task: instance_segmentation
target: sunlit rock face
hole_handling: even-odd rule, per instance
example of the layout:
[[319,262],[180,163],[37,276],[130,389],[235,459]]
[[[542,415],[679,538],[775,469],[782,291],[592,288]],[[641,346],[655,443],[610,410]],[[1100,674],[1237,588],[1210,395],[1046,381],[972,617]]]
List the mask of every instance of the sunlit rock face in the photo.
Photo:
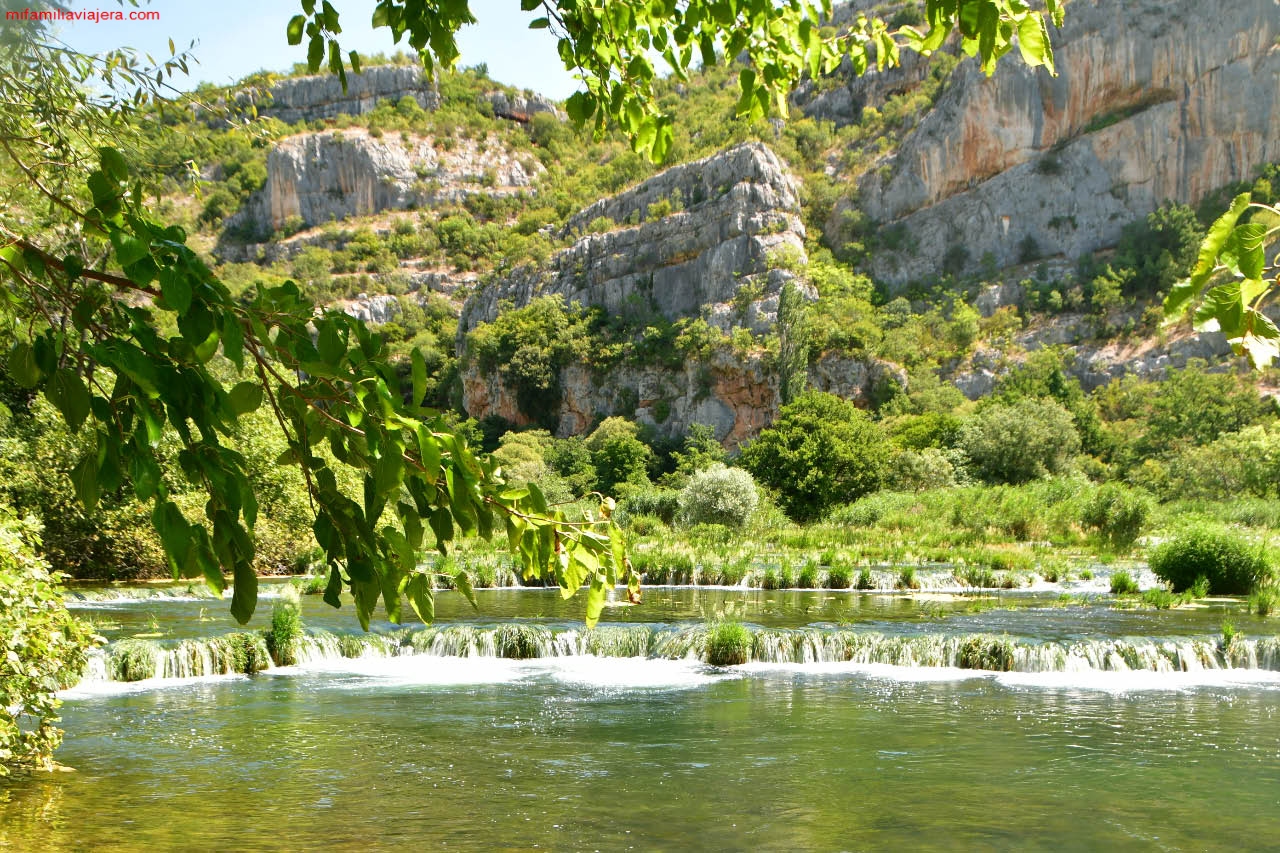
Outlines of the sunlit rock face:
[[451,140],[448,146],[429,136],[390,134],[375,137],[362,127],[296,135],[280,141],[267,157],[267,182],[226,223],[228,232],[240,232],[264,238],[292,222],[307,227],[385,211],[425,207],[459,199],[470,193],[505,194],[528,188],[534,176],[543,168],[534,156],[516,154],[493,135],[482,141],[467,139]]
[[[740,324],[761,332],[772,326],[782,285],[792,277],[776,265],[780,255],[805,259],[797,181],[772,151],[759,143],[738,146],[705,159],[669,169],[620,194],[595,202],[569,219],[562,236],[581,235],[543,267],[522,269],[472,296],[463,311],[460,334],[495,318],[504,302],[520,307],[541,295],[554,294],[586,306],[600,306],[613,315],[652,309],[670,321],[708,311],[708,321],[724,329]],[[754,299],[735,301],[744,290],[758,292]]]
[[[463,308],[459,335],[495,318],[509,307],[518,308],[541,296],[552,295],[621,316],[700,317],[725,331],[738,326],[762,335],[775,328],[780,290],[792,277],[783,259],[805,260],[797,180],[771,150],[762,144],[747,144],[660,173],[632,189],[590,205],[568,220],[562,236],[576,239],[542,267],[523,269],[474,293]],[[769,355],[735,352],[725,347],[703,362],[687,363],[679,368],[623,366],[601,374],[580,366],[569,366],[560,373],[557,430],[562,436],[586,432],[604,415],[621,414],[654,426],[662,435],[681,436],[693,422],[709,425],[726,445],[735,448],[773,420],[780,404],[777,372]],[[530,421],[500,376],[471,365],[463,373],[463,400],[466,411],[475,418],[496,415],[521,425]],[[839,364],[822,362],[814,368],[814,384],[855,400],[869,400],[876,381],[906,382],[890,365],[843,359]],[[798,285],[808,299],[817,296],[807,285]]]
[[[1123,226],[1169,199],[1192,204],[1221,185],[1252,178],[1255,166],[1280,159],[1280,5],[1273,0],[1172,0],[1156,3],[1133,0],[1075,0],[1068,5],[1066,27],[1053,33],[1059,77],[1025,67],[1013,56],[1004,59],[994,77],[984,77],[973,60],[962,62],[933,109],[922,117],[895,154],[861,181],[854,203],[881,224],[900,223],[911,237],[907,249],[877,252],[871,270],[880,281],[899,283],[937,275],[950,247],[963,247],[972,269],[989,253],[999,267],[1016,263],[1029,237],[1045,255],[1077,255],[1116,244]],[[839,103],[860,93],[814,100],[810,108],[839,121]],[[864,83],[887,90],[910,82],[910,70]]]
[[408,95],[424,109],[433,110],[439,105],[439,96],[434,84],[427,80],[422,69],[416,65],[406,66],[384,65],[364,69],[361,73],[347,73],[345,91],[339,78],[333,73],[286,79],[272,85],[258,112],[288,123],[333,118],[339,115],[360,115],[371,112],[382,99],[397,102]]

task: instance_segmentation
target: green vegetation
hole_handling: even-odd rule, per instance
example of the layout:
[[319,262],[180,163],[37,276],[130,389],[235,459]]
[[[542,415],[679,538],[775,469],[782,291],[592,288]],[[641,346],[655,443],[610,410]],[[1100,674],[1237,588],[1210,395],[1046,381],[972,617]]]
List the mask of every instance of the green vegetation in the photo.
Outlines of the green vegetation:
[[1137,582],[1128,571],[1121,569],[1117,569],[1112,574],[1110,580],[1110,593],[1117,595],[1127,595],[1136,594],[1140,591]]
[[297,663],[297,646],[303,635],[300,598],[298,592],[291,584],[283,588],[280,599],[273,604],[271,626],[266,633],[267,649],[273,661],[280,666],[287,666]]
[[1171,585],[1175,592],[1191,589],[1201,578],[1206,579],[1209,593],[1219,595],[1247,595],[1264,583],[1274,579],[1274,570],[1262,546],[1248,542],[1239,535],[1229,531],[1197,526],[1180,533],[1171,540],[1158,546],[1150,554],[1150,564],[1153,572]]
[[758,497],[755,484],[750,474],[742,469],[725,467],[717,462],[711,467],[693,474],[680,494],[678,503],[680,519],[688,524],[720,524],[731,527],[742,527],[758,506]]
[[795,520],[814,520],[838,504],[849,502],[878,489],[883,481],[890,454],[889,445],[882,433],[869,417],[847,401],[822,392],[808,392],[782,408],[776,421],[742,450],[742,464],[762,483],[777,491],[781,507]]
[[727,620],[714,623],[708,629],[705,642],[707,662],[714,666],[733,666],[747,663],[750,658],[753,641],[753,636],[749,630],[739,622]]
[[0,601],[4,619],[0,620],[0,641],[3,645],[0,657],[0,777],[17,768],[53,769],[52,754],[61,742],[56,691],[73,685],[82,674],[92,639],[90,628],[70,614],[62,604],[61,596],[47,563],[35,554],[39,543],[36,527],[7,515],[0,518]]

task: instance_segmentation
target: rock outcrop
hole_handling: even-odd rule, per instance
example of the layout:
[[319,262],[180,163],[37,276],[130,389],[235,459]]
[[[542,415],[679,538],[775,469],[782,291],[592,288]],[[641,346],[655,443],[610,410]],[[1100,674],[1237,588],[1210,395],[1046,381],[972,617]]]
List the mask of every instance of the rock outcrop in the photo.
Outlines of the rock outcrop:
[[[464,307],[459,326],[462,345],[467,331],[496,318],[504,306],[522,307],[539,296],[552,295],[620,315],[657,313],[669,320],[700,316],[725,331],[736,325],[764,333],[775,326],[778,298],[791,273],[774,265],[781,252],[805,259],[797,184],[784,165],[765,145],[747,143],[698,162],[672,168],[621,194],[597,202],[570,218],[561,236],[582,235],[541,269],[524,269],[473,294]],[[703,361],[690,362],[679,368],[621,366],[602,375],[580,366],[565,367],[559,376],[558,434],[582,434],[603,416],[621,414],[655,427],[660,434],[678,438],[694,423],[709,424],[726,447],[735,448],[773,420],[780,405],[777,374],[768,355],[736,353],[726,346]],[[880,382],[906,383],[905,374],[891,365],[840,358],[822,361],[812,369],[812,385],[855,400],[870,401]],[[473,363],[463,374],[463,406],[474,418],[495,415],[521,425],[530,421],[499,375],[482,373]],[[801,284],[810,299],[817,295]]]
[[447,146],[430,137],[391,135],[375,138],[361,128],[302,134],[282,140],[267,157],[267,183],[226,222],[228,232],[265,237],[292,221],[301,228],[384,211],[427,206],[479,192],[503,194],[527,187],[542,167],[535,157],[517,155],[491,136],[482,145],[471,139],[454,140]]
[[773,324],[781,287],[792,276],[770,262],[781,253],[805,259],[797,183],[774,153],[761,144],[745,144],[697,162],[674,167],[621,194],[596,202],[570,218],[561,236],[583,234],[542,268],[525,268],[475,294],[464,307],[459,334],[495,318],[504,302],[520,307],[548,293],[621,316],[633,311],[654,311],[669,320],[706,314],[708,321],[726,330],[737,324],[762,332]]
[[1075,0],[1069,4],[1066,26],[1054,34],[1059,77],[1025,67],[1010,56],[991,79],[983,76],[972,59],[958,66],[945,92],[883,168],[870,172],[860,185],[856,203],[879,223],[900,223],[911,236],[909,249],[877,252],[872,271],[881,281],[904,282],[936,275],[950,249],[952,265],[966,258],[971,269],[989,252],[999,267],[1013,264],[1030,249],[1073,257],[1115,244],[1124,225],[1168,200],[1192,203],[1222,185],[1251,177],[1255,165],[1280,159],[1280,5],[1273,0],[1174,0],[1158,4],[1133,0]]
[[433,110],[439,105],[439,95],[434,84],[426,79],[422,69],[416,66],[385,65],[367,68],[358,73],[348,73],[346,92],[336,74],[324,74],[286,79],[273,84],[258,112],[287,123],[332,118],[342,114],[359,115],[372,111],[381,100],[399,101],[406,96],[413,98],[422,109]]
[[[582,366],[569,366],[560,373],[561,396],[556,434],[566,436],[586,433],[605,416],[619,414],[655,429],[659,435],[679,439],[694,423],[708,425],[728,450],[736,449],[773,421],[781,405],[777,374],[765,356],[743,356],[727,348],[717,351],[706,362],[691,362],[674,371],[656,367],[623,367],[601,376]],[[906,388],[906,371],[888,362],[835,356],[821,359],[809,370],[809,385],[868,406],[887,381]],[[464,405],[469,415],[480,418],[496,415],[521,426],[531,421],[521,410],[515,396],[498,374],[483,374],[472,365],[462,375]]]

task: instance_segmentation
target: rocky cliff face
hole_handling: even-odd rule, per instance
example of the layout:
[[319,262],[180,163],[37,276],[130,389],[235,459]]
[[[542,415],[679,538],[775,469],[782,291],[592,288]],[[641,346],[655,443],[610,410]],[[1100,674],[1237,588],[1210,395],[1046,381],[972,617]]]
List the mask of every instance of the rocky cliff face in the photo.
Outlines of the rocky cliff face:
[[[523,270],[474,294],[463,308],[459,335],[496,318],[503,302],[519,307],[547,294],[625,315],[634,310],[655,311],[669,320],[701,316],[725,330],[737,325],[763,333],[775,325],[778,296],[791,274],[770,264],[780,251],[804,257],[797,184],[786,168],[766,146],[751,143],[664,172],[626,192],[594,203],[568,220],[564,237],[609,224],[610,231],[584,234],[543,268]],[[776,372],[765,355],[744,356],[724,349],[704,363],[688,363],[680,369],[622,367],[600,376],[582,367],[567,367],[560,375],[559,435],[585,432],[603,415],[622,414],[656,427],[660,434],[680,437],[692,423],[708,424],[728,447],[736,447],[772,421],[780,404]],[[813,385],[856,400],[869,400],[878,381],[905,383],[905,376],[890,365],[835,358],[814,368]],[[482,374],[473,364],[463,375],[463,406],[472,417],[497,415],[520,425],[529,421],[499,376]]]
[[422,69],[416,66],[385,65],[367,68],[358,74],[347,74],[347,88],[345,92],[337,75],[325,74],[283,80],[270,87],[269,96],[259,110],[261,114],[289,123],[331,118],[344,114],[359,115],[372,111],[379,101],[386,99],[396,102],[407,96],[412,98],[424,109],[433,110],[439,105],[439,96],[434,84],[426,80]]
[[[726,330],[735,323],[763,331],[773,324],[779,291],[790,274],[771,266],[770,258],[783,251],[804,259],[797,183],[776,156],[762,144],[748,144],[666,171],[621,194],[597,202],[570,218],[562,235],[584,234],[569,247],[556,255],[546,268],[526,268],[472,296],[463,310],[459,335],[495,318],[503,301],[521,307],[539,296],[550,294],[622,315],[634,310],[653,310],[670,320],[707,313],[708,321]],[[744,288],[754,296],[745,306],[733,304]],[[582,232],[607,228],[601,233]]]
[[[577,365],[562,370],[558,436],[583,434],[606,415],[623,415],[655,428],[659,435],[678,439],[695,423],[711,426],[720,442],[733,451],[773,421],[781,405],[777,374],[765,356],[742,356],[727,349],[716,352],[707,362],[691,362],[677,370],[643,367],[623,367],[603,377]],[[906,387],[906,374],[900,367],[884,361],[866,361],[836,356],[824,358],[810,368],[809,385],[866,405],[887,381]],[[496,415],[520,426],[531,421],[519,408],[516,397],[499,376],[482,374],[473,366],[462,374],[464,405],[469,415],[480,418]]]
[[374,138],[361,128],[296,135],[280,142],[267,157],[268,181],[227,223],[227,229],[265,237],[292,220],[306,226],[384,211],[431,205],[475,192],[504,193],[527,187],[543,166],[532,156],[517,156],[493,136],[481,144],[469,139],[452,140],[450,148],[429,137],[409,137],[407,141],[398,134]]
[[1258,163],[1280,160],[1280,5],[1273,0],[1177,0],[1156,4],[1139,0],[1072,0],[1064,29],[1054,34],[1059,77],[1026,69],[1011,56],[991,79],[983,76],[972,61],[962,62],[935,108],[923,118],[883,169],[870,173],[860,185],[856,203],[879,223],[901,223],[911,236],[909,248],[877,254],[872,273],[890,283],[935,276],[950,247],[964,247],[971,269],[988,251],[1000,266],[1016,263],[1031,239],[1044,254],[1073,257],[1116,243],[1122,226],[1168,200],[1193,202],[1219,186],[1249,177]]

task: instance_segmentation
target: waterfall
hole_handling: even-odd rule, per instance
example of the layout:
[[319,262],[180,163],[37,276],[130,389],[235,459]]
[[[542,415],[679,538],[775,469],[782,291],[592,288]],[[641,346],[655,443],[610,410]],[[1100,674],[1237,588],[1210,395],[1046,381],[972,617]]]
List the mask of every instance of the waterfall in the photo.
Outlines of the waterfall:
[[[799,665],[841,663],[965,669],[1025,673],[1139,672],[1167,673],[1242,670],[1280,671],[1280,637],[1253,639],[1235,638],[1227,645],[1220,638],[1083,640],[1071,642],[1043,642],[986,634],[933,634],[898,636],[844,629],[750,629],[750,662]],[[312,630],[298,644],[297,663],[301,667],[333,660],[408,656],[462,658],[549,659],[585,656],[705,661],[707,628],[633,625],[602,626],[594,629],[551,627],[515,622],[491,626],[462,624],[400,630],[386,634],[336,634]],[[134,639],[119,640],[90,657],[84,681],[136,681],[146,679],[173,679],[253,673],[273,667],[261,634],[243,632],[171,643]]]

